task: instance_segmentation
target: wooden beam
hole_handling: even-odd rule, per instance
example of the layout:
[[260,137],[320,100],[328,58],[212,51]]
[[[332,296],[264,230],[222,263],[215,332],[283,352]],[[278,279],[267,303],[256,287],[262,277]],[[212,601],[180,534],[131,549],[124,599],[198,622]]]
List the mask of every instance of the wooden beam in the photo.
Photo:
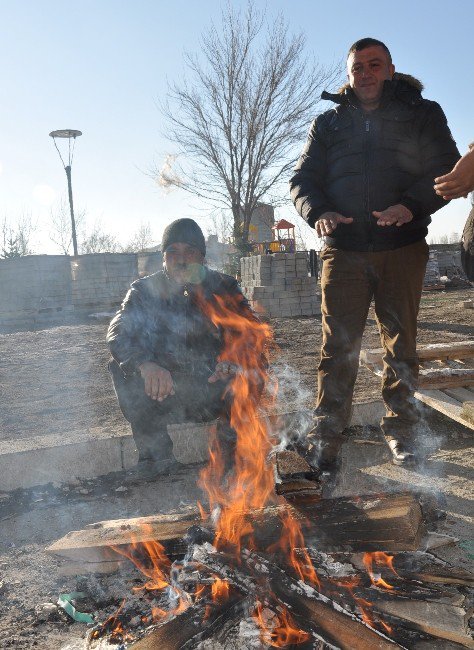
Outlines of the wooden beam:
[[426,390],[424,389],[415,391],[415,397],[419,400],[438,411],[469,428],[474,429],[474,423],[464,416],[463,411],[463,405],[457,400],[440,390]]
[[[378,496],[344,497],[324,500],[293,497],[291,505],[284,502],[279,506],[270,507],[251,513],[257,549],[265,549],[280,538],[282,527],[281,514],[287,511],[303,524],[303,532],[306,546],[313,545],[322,550],[389,551],[417,550],[424,530],[422,510],[418,498],[410,493]],[[73,531],[47,548],[47,552],[64,558],[71,562],[88,563],[117,561],[118,555],[109,547],[130,545],[135,542],[158,541],[163,545],[167,554],[173,556],[185,555],[189,542],[184,538],[188,530],[200,521],[197,512],[188,512],[181,515],[158,515],[133,519],[99,522],[79,531]],[[213,531],[211,522],[205,522],[212,539]]]
[[418,389],[440,389],[465,386],[474,385],[474,369],[470,368],[454,368],[424,369],[420,368],[418,382]]
[[[420,362],[428,360],[432,360],[465,359],[474,357],[474,341],[471,340],[467,341],[455,342],[447,344],[430,344],[417,348],[417,352]],[[378,365],[382,363],[382,359],[384,352],[383,348],[367,349],[361,350],[360,357],[361,365],[369,365],[373,364]]]

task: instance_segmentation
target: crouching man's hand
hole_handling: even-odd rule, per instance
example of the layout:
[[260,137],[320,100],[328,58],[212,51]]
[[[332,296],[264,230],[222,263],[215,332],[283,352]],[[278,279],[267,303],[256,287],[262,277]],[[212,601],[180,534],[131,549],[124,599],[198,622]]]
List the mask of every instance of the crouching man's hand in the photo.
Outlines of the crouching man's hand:
[[394,225],[401,226],[406,223],[410,222],[413,218],[413,214],[408,208],[401,204],[397,204],[382,211],[373,211],[372,214],[377,220],[377,225],[382,226],[387,226]]
[[215,369],[214,373],[208,378],[208,383],[213,383],[220,380],[227,381],[236,375],[239,369],[238,365],[227,362],[218,362]]
[[320,217],[315,224],[315,228],[317,236],[321,238],[325,236],[329,236],[336,228],[339,223],[343,223],[347,224],[352,223],[353,219],[352,217],[345,217],[335,212],[324,212]]
[[138,366],[141,375],[144,380],[145,392],[151,399],[160,401],[160,402],[170,395],[174,395],[174,387],[172,378],[170,372],[153,362],[147,361]]

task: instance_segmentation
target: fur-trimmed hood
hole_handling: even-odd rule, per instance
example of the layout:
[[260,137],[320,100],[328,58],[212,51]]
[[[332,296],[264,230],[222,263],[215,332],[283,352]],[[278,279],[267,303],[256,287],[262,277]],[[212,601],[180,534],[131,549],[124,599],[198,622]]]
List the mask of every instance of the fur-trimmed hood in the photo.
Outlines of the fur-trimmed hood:
[[[416,104],[422,100],[421,93],[424,88],[423,83],[412,75],[403,73],[395,72],[392,79],[384,81],[384,86],[382,98],[382,104],[391,97],[396,96],[407,103]],[[329,93],[324,91],[321,96],[322,99],[333,101],[339,104],[348,103],[358,103],[353,90],[347,81],[336,93]]]
[[[391,81],[394,82],[399,81],[403,81],[417,90],[421,93],[423,91],[424,87],[423,83],[419,80],[413,76],[408,74],[403,73],[395,72]],[[347,81],[337,92],[340,94],[344,94],[346,90],[351,87]]]

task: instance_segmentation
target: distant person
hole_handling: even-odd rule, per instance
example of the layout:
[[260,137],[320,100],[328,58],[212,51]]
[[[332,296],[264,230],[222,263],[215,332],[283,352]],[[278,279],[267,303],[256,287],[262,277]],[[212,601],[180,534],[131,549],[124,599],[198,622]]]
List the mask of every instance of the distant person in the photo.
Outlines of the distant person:
[[[435,191],[446,200],[462,197],[466,197],[468,193],[474,191],[474,142],[469,145],[469,151],[457,162],[452,171],[448,174],[435,179]],[[473,206],[465,224],[461,240],[461,260],[463,268],[469,280],[474,282],[474,195],[472,195],[471,200]]]
[[460,156],[439,104],[422,98],[422,84],[412,76],[396,73],[389,50],[382,41],[365,37],[352,45],[347,56],[348,83],[336,94],[323,93],[322,98],[333,101],[337,105],[317,117],[311,127],[308,139],[290,182],[292,198],[298,212],[326,243],[322,251],[322,347],[318,373],[318,391],[313,428],[307,436],[307,457],[310,463],[322,471],[335,471],[343,433],[350,420],[353,393],[363,332],[372,299],[384,350],[382,390],[386,413],[381,425],[395,464],[406,465],[417,460],[416,434],[420,427],[420,412],[414,397],[419,367],[416,349],[417,318],[429,250],[425,240],[432,214],[446,204],[433,190],[433,180],[451,169]]
[[205,265],[206,246],[202,231],[194,220],[183,218],[173,222],[165,229],[162,240],[163,270],[133,283],[121,307],[109,326],[107,340],[113,358],[109,365],[120,406],[124,416],[130,423],[139,455],[137,474],[145,479],[175,471],[180,468],[172,453],[172,442],[167,432],[167,424],[189,421],[209,421],[219,417],[218,432],[227,464],[231,463],[236,436],[229,424],[229,413],[232,400],[228,385],[237,370],[233,365],[217,360],[224,347],[224,330],[213,325],[202,305],[215,303],[216,297],[224,297],[227,305],[246,318],[256,319],[233,277],[208,269]]

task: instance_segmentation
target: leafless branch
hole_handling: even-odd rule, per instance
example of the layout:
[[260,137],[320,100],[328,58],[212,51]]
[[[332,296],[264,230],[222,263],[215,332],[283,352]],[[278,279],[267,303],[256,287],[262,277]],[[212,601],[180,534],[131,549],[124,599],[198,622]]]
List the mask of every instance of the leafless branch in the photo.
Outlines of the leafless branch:
[[202,38],[200,57],[188,54],[185,59],[188,76],[181,84],[176,82],[169,86],[167,100],[160,107],[166,119],[168,139],[179,149],[175,158],[167,158],[163,169],[154,171],[159,183],[168,187],[179,187],[213,204],[232,210],[235,231],[246,244],[252,214],[259,202],[274,200],[278,204],[287,193],[286,180],[297,158],[297,150],[303,141],[311,119],[315,115],[321,92],[326,87],[332,88],[340,78],[340,66],[324,67],[306,60],[304,35],[291,35],[282,17],[270,22],[249,3],[245,12],[235,10],[229,6],[223,11],[221,25],[212,25]]

